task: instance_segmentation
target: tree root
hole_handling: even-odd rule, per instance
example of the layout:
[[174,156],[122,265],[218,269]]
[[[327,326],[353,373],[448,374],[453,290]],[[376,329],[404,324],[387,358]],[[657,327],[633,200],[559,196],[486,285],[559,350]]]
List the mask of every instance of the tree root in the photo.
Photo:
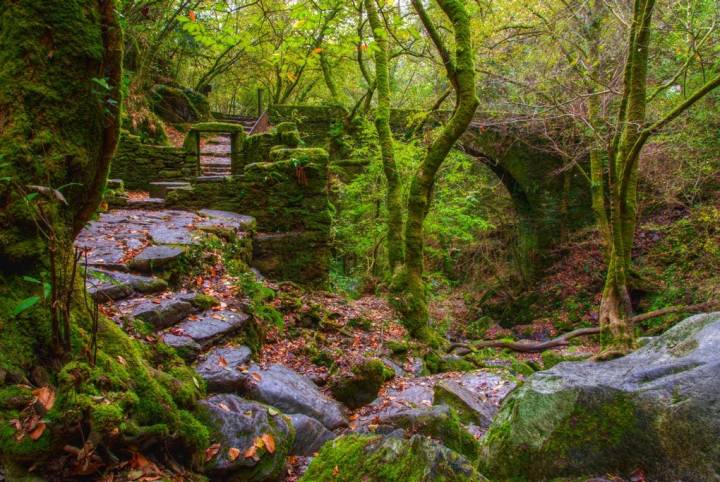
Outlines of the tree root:
[[[492,340],[481,341],[472,343],[452,343],[448,349],[448,353],[456,349],[455,353],[459,355],[464,355],[476,350],[486,348],[502,348],[523,353],[538,353],[549,349],[563,347],[568,345],[570,340],[577,337],[595,335],[600,334],[600,327],[585,328],[577,329],[547,341],[543,342],[524,342],[514,341]],[[630,320],[633,324],[664,315],[683,312],[700,312],[713,308],[719,304],[716,300],[704,303],[685,306],[675,306],[653,311],[635,316]]]

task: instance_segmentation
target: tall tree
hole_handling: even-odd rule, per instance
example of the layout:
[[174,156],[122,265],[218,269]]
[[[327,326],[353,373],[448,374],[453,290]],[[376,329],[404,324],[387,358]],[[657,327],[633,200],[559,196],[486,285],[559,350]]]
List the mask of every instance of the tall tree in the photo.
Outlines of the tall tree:
[[648,66],[652,19],[656,0],[634,0],[632,22],[630,27],[624,73],[624,86],[614,135],[608,150],[608,170],[606,178],[609,205],[600,211],[609,211],[608,230],[609,235],[608,268],[600,308],[600,319],[604,348],[602,356],[607,358],[627,353],[634,345],[634,328],[631,321],[632,308],[628,287],[628,282],[637,216],[638,161],[642,150],[648,139],[714,89],[720,86],[720,74],[710,80],[656,122],[648,123],[646,117],[648,100],[647,87]]
[[386,192],[386,207],[388,212],[387,225],[387,240],[388,262],[391,273],[403,263],[403,243],[402,234],[403,230],[401,186],[394,154],[393,137],[390,125],[390,73],[388,57],[388,51],[387,32],[380,19],[375,0],[365,0],[365,4],[371,29],[376,43],[375,54],[375,84],[377,92],[377,108],[375,114],[375,125],[378,135],[387,187]]
[[429,147],[411,183],[405,232],[405,266],[397,281],[397,286],[402,288],[401,300],[399,307],[405,324],[411,334],[419,338],[432,340],[432,333],[428,327],[428,307],[426,287],[423,277],[423,252],[424,246],[423,225],[431,203],[434,183],[438,171],[455,143],[471,123],[479,103],[475,88],[475,72],[469,15],[464,0],[436,0],[437,4],[451,23],[454,37],[454,53],[449,49],[438,28],[424,7],[422,0],[412,0],[412,4],[435,47],[443,63],[447,77],[455,92],[456,104],[452,115]]

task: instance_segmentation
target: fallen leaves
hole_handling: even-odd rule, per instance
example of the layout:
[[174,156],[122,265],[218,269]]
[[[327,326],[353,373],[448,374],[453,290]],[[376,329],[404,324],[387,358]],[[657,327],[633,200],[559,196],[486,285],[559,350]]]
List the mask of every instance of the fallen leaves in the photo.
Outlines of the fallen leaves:
[[31,393],[36,397],[37,401],[43,406],[46,411],[48,411],[52,409],[54,405],[56,396],[54,390],[47,386],[36,389]]
[[228,458],[230,461],[234,461],[239,457],[241,452],[238,448],[232,447],[228,450]]
[[267,433],[261,435],[261,438],[267,451],[271,454],[275,453],[276,448],[275,441],[271,434]]
[[205,463],[209,462],[215,458],[219,452],[221,447],[220,443],[215,443],[211,445],[205,450]]

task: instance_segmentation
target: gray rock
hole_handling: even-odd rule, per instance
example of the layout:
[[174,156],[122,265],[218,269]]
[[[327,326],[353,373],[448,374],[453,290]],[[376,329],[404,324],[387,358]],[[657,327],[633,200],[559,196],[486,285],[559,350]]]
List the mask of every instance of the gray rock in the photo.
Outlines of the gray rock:
[[161,198],[144,198],[142,199],[130,199],[126,206],[129,209],[136,209],[140,210],[153,209],[162,209],[165,205],[165,200]]
[[195,359],[202,350],[201,346],[191,338],[184,336],[175,335],[171,333],[166,333],[161,336],[161,341],[167,345],[177,350],[179,355],[185,359],[191,361]]
[[195,310],[191,303],[175,298],[161,299],[157,302],[148,300],[140,303],[132,312],[133,317],[151,324],[156,330],[165,328],[171,326],[190,315]]
[[109,282],[95,278],[89,278],[87,284],[87,291],[94,300],[99,303],[115,300],[120,300],[128,297],[132,295],[134,291],[131,285],[127,283],[117,282]]
[[171,224],[154,226],[148,229],[149,235],[155,244],[189,245],[196,244],[196,242],[191,233],[186,227],[178,227]]
[[106,183],[107,190],[108,189],[119,190],[123,190],[124,188],[124,181],[120,179],[108,179]]
[[[286,458],[293,443],[293,429],[287,417],[261,404],[245,400],[235,395],[224,394],[213,396],[199,403],[208,410],[211,419],[218,431],[220,438],[220,448],[216,456],[206,464],[207,471],[213,476],[236,481],[259,481],[278,480],[284,471]],[[255,453],[257,457],[245,457],[245,452],[254,445],[257,439],[265,435],[270,435],[275,443],[275,451],[270,451],[265,448],[258,448]],[[230,449],[238,449],[240,454],[233,460],[229,454]]]
[[487,474],[500,479],[538,480],[552,477],[612,473],[623,475],[641,467],[650,481],[704,481],[720,479],[720,352],[720,312],[690,317],[628,356],[605,362],[563,362],[546,371],[534,374],[506,400],[483,441],[482,455]]
[[207,220],[202,222],[212,225],[226,226],[235,228],[244,231],[253,230],[255,227],[256,221],[254,217],[226,211],[204,209],[199,211],[199,214],[207,218]]
[[159,181],[149,183],[148,188],[150,195],[156,198],[164,198],[169,190],[176,189],[190,189],[191,187],[190,182],[178,181]]
[[144,250],[130,261],[129,268],[143,272],[151,272],[165,269],[173,265],[182,255],[184,251],[180,248],[167,246],[150,246]]
[[233,347],[221,347],[213,348],[199,360],[195,370],[207,383],[208,390],[213,392],[230,393],[235,391],[243,382],[246,377],[238,368],[247,364],[251,360],[252,352],[247,346],[235,346]]
[[338,480],[353,481],[374,481],[378,482],[408,480],[419,482],[443,481],[448,482],[477,482],[487,480],[474,469],[472,464],[464,457],[433,440],[420,435],[414,435],[409,439],[394,437],[366,436],[362,438],[355,435],[338,438],[326,444],[311,464],[301,480],[306,482]]
[[[241,312],[223,311],[210,311],[194,319],[189,319],[175,326],[168,334],[176,336],[180,338],[187,338],[193,341],[203,349],[207,348],[218,341],[240,330],[245,324],[250,317],[246,314]],[[165,343],[171,346],[175,346],[180,340],[166,337],[167,333],[162,338]],[[189,341],[184,341],[187,346]]]
[[434,388],[435,403],[440,404],[446,404],[456,409],[464,423],[477,423],[480,427],[487,428],[490,424],[498,409],[496,405],[488,401],[483,392],[479,392],[473,391],[471,387],[465,386],[462,380],[441,380]]
[[127,284],[131,286],[133,290],[142,293],[152,293],[164,291],[168,288],[168,283],[164,280],[160,278],[138,275],[125,272],[96,269],[91,271],[90,275],[104,281],[109,281],[118,284]]
[[249,370],[248,383],[244,386],[242,395],[248,398],[266,403],[275,407],[288,414],[300,413],[319,420],[326,427],[331,430],[347,425],[347,420],[339,403],[329,398],[319,391],[315,384],[308,379],[281,365],[272,365],[266,369],[262,369],[256,365],[252,365]]
[[336,435],[330,431],[320,422],[314,418],[301,414],[290,415],[295,431],[295,441],[290,451],[290,455],[307,456],[311,456],[319,450],[328,441],[334,439]]

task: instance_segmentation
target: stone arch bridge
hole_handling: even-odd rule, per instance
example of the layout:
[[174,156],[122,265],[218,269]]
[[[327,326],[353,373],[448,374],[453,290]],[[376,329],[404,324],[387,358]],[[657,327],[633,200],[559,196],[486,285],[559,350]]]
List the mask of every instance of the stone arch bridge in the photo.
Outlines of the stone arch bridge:
[[[559,156],[552,153],[549,137],[541,131],[520,123],[501,124],[479,114],[460,140],[457,147],[487,166],[505,186],[512,199],[518,219],[519,228],[518,265],[525,280],[534,277],[533,267],[544,263],[551,248],[567,233],[592,222],[592,216],[589,179],[576,166],[569,166]],[[332,145],[332,139],[328,134],[334,125],[343,120],[342,110],[330,107],[292,106],[272,106],[268,113],[270,122],[274,123],[292,121],[297,124],[304,139],[311,145]],[[407,129],[408,121],[417,111],[394,110],[391,114],[393,129],[399,134]],[[330,153],[336,152],[334,161],[341,164],[345,162],[338,150],[330,148]],[[436,121],[443,117],[440,112]]]

